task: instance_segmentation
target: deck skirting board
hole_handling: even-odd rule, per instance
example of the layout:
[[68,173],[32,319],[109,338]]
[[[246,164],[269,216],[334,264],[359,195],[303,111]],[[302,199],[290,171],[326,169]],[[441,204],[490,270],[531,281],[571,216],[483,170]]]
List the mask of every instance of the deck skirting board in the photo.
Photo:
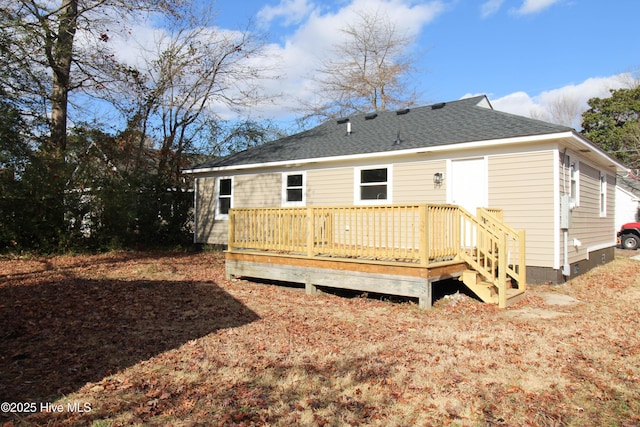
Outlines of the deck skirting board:
[[433,277],[429,279],[411,276],[390,275],[386,274],[344,270],[335,270],[322,268],[271,264],[233,260],[226,260],[226,274],[231,277],[248,277],[299,283],[304,283],[308,294],[315,294],[315,286],[320,286],[410,297],[418,298],[420,308],[430,308],[432,301],[432,287]]
[[228,279],[235,277],[257,278],[270,280],[305,284],[306,294],[315,295],[317,286],[418,298],[420,308],[431,308],[433,283],[443,280],[459,277],[469,267],[463,260],[433,263],[428,266],[396,262],[389,262],[355,259],[345,259],[314,257],[305,257],[254,252],[228,251],[226,255],[226,274]]

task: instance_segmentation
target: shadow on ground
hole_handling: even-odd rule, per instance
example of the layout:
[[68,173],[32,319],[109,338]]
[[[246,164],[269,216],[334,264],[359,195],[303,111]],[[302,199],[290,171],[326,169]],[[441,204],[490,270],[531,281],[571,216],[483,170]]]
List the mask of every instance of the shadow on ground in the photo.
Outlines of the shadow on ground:
[[[379,293],[369,292],[332,287],[318,286],[317,289],[324,293],[338,296],[344,298],[366,298],[394,303],[408,303],[419,304],[418,298]],[[452,278],[439,281],[433,283],[432,292],[432,305],[445,297],[458,293],[463,294],[478,301],[482,301],[476,295],[457,278]],[[305,285],[300,283],[286,282],[265,279],[245,278],[253,283],[276,286],[297,291],[304,292]]]
[[104,377],[183,344],[221,329],[237,327],[259,319],[256,314],[212,282],[92,280],[80,279],[69,274],[60,280],[43,279],[27,285],[2,284],[0,290],[0,401],[23,402],[50,402],[61,396],[72,392],[89,382],[99,381]]

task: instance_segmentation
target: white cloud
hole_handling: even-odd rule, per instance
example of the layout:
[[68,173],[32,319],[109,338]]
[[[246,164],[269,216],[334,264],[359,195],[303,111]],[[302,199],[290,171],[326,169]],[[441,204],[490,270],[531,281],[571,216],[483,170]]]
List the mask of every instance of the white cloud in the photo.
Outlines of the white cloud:
[[[525,15],[537,13],[542,11],[561,1],[562,0],[524,0],[519,8],[513,8],[509,11],[518,15]],[[486,18],[498,12],[504,3],[505,0],[486,0],[481,6],[480,10],[482,18]]]
[[559,2],[561,0],[525,0],[521,6],[516,11],[517,14],[530,14],[537,13]]
[[[341,8],[330,9],[327,4],[310,0],[281,0],[277,6],[266,6],[258,14],[261,25],[284,26],[288,27],[281,40],[267,45],[265,55],[250,59],[250,64],[280,77],[273,80],[265,79],[260,83],[261,89],[267,96],[267,101],[260,105],[253,106],[246,114],[261,118],[267,117],[276,120],[290,120],[295,114],[294,107],[301,104],[300,100],[311,101],[317,96],[314,75],[323,60],[334,54],[333,47],[341,42],[344,35],[340,30],[348,25],[360,11],[378,11],[385,14],[411,37],[419,35],[424,28],[445,10],[444,0],[433,0],[426,2],[417,2],[413,0],[353,0],[340,2]],[[133,66],[145,69],[144,55],[148,56],[167,35],[164,29],[154,28],[151,21],[129,27],[128,34],[112,38],[110,42],[119,59]],[[222,106],[215,106],[224,117],[232,117],[235,113]],[[221,28],[214,28],[219,33],[228,31]]]
[[489,0],[487,1],[481,5],[481,14],[482,18],[485,18],[496,13],[501,7],[504,2],[504,0]]
[[285,25],[290,25],[300,23],[315,9],[314,4],[306,0],[282,0],[277,6],[266,6],[258,12],[258,19],[263,25],[271,23],[274,19],[281,18],[284,20]]
[[[310,3],[306,3],[310,11],[294,32],[286,37],[282,44],[271,44],[268,48],[270,52],[269,58],[265,59],[269,66],[277,66],[282,72],[282,79],[272,82],[264,81],[264,89],[270,93],[279,95],[275,101],[254,110],[269,117],[277,116],[281,117],[290,116],[292,112],[292,105],[300,105],[300,100],[311,101],[316,94],[313,78],[322,61],[334,53],[333,48],[345,35],[339,30],[346,27],[360,11],[378,11],[385,14],[410,36],[416,36],[445,9],[443,2],[436,0],[430,2],[418,4],[410,0],[354,0],[338,10],[330,11],[315,7]],[[289,0],[283,0],[282,5]]]
[[[524,92],[516,92],[491,101],[493,107],[497,110],[553,122],[559,122],[577,129],[581,127],[581,114],[588,109],[588,100],[595,97],[604,98],[610,96],[610,90],[628,87],[633,78],[629,73],[624,73],[607,77],[600,77],[590,78],[579,84],[572,84],[559,88],[546,91],[532,96]],[[571,117],[560,117],[568,114]]]
[[117,53],[118,59],[128,65],[143,69],[147,66],[145,60],[149,60],[149,52],[155,52],[159,43],[166,38],[167,34],[165,30],[139,24],[130,28],[128,34],[118,34],[110,40],[113,51]]
[[494,109],[531,118],[531,114],[535,109],[535,104],[534,99],[525,92],[518,91],[497,99],[489,99]]

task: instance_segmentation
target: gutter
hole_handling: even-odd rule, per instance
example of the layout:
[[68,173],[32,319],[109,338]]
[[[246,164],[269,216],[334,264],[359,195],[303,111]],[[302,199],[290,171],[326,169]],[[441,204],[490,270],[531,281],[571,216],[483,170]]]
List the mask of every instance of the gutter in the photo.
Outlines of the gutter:
[[[430,153],[444,151],[458,151],[476,148],[543,141],[556,139],[576,137],[575,131],[567,131],[558,133],[529,136],[507,138],[449,144],[429,147],[430,146],[404,150],[379,152],[370,153],[319,158],[313,158],[290,160],[275,162],[225,166],[205,168],[187,169],[181,171],[186,174],[195,174],[217,172],[225,172],[247,170],[270,167],[289,167],[300,166],[306,164],[312,164],[334,162],[352,160],[371,159]],[[578,140],[591,147],[594,147],[603,154],[603,152],[583,138]],[[613,162],[618,162],[607,156],[607,159]]]
[[629,167],[628,167],[613,157],[608,153],[584,137],[574,130],[571,133],[574,139],[578,142],[585,147],[585,149],[593,150],[608,161],[613,163],[614,167],[627,173],[631,172],[630,171]]

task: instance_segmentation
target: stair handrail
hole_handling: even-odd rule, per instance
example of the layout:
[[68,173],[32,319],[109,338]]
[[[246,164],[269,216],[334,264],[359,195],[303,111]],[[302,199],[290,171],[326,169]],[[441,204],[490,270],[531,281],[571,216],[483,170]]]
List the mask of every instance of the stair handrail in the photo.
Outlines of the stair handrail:
[[517,254],[512,254],[517,257],[517,262],[513,262],[512,264],[506,263],[506,273],[515,280],[519,289],[524,290],[526,287],[525,230],[517,230],[508,225],[501,219],[485,208],[481,207],[477,209],[477,217],[484,222],[487,223],[505,233],[507,241],[507,251],[511,249],[511,245],[508,245],[509,240],[513,241],[515,247],[517,244]]
[[[478,245],[479,241],[483,241],[487,238],[495,242],[499,242],[503,234],[495,230],[488,227],[484,224],[478,218],[462,207],[458,206],[458,210],[461,216],[460,227],[461,227],[460,236],[460,250],[459,254],[462,259],[485,278],[499,288],[498,276],[496,273],[496,266],[491,262],[491,268],[488,268],[479,262],[480,259],[492,258],[495,256],[484,249],[484,245]],[[468,252],[469,248],[464,248],[463,241],[465,234],[466,223],[470,223],[471,225],[475,226],[479,233],[476,237],[477,240],[473,252],[475,256]]]
[[[512,234],[508,226],[491,214],[475,216],[463,208],[459,207],[461,218],[460,224],[461,228],[460,257],[469,264],[471,268],[478,272],[498,289],[499,307],[506,307],[507,301],[507,278],[511,277],[517,281],[519,289],[524,290],[524,276],[524,267],[520,267],[520,265],[524,265],[524,233],[516,232]],[[506,261],[509,255],[508,242],[510,238],[514,239],[519,243],[519,272]],[[468,230],[466,224],[471,224],[476,230],[473,252],[469,254],[468,249],[464,247],[463,237]]]

